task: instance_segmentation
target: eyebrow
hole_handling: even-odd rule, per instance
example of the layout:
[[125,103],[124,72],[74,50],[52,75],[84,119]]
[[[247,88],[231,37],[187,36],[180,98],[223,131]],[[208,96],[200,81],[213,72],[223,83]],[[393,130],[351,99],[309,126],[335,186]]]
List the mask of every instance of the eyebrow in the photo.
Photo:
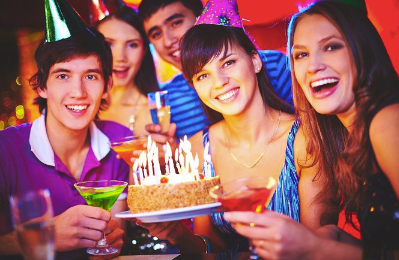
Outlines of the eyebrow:
[[[170,16],[166,19],[165,20],[163,23],[164,25],[177,18],[183,18],[184,16],[184,15],[180,13],[176,13]],[[147,34],[148,36],[152,34],[154,31],[159,29],[159,26],[154,26],[148,30]]]
[[[339,40],[343,41],[345,40],[341,38],[343,37],[339,37],[335,35],[330,35],[332,36],[328,36],[318,41],[318,43],[322,43],[334,38]],[[295,49],[305,49],[306,47],[304,45],[296,44],[294,46],[293,44],[292,50]]]
[[[53,74],[55,74],[63,72],[67,73],[71,73],[71,70],[66,69],[62,68],[58,68],[60,69],[57,69],[51,72],[51,76]],[[86,73],[95,73],[102,74],[101,69],[97,68],[93,69],[89,69],[84,72]]]

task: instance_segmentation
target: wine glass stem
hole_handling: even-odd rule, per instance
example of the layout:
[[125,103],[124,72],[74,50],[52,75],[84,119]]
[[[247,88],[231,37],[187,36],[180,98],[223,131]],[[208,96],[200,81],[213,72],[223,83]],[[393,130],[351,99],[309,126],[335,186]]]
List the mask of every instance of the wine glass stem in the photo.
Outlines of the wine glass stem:
[[108,246],[107,243],[105,236],[105,234],[106,233],[102,232],[102,236],[103,238],[97,242],[97,246],[100,247],[104,247]]

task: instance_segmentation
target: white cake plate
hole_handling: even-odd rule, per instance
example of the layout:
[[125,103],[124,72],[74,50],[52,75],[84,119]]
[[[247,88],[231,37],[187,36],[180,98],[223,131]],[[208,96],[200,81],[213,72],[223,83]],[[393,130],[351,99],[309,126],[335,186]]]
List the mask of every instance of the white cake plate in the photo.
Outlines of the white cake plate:
[[152,212],[138,213],[134,214],[129,211],[120,212],[115,215],[116,217],[131,220],[137,219],[144,223],[153,223],[170,221],[174,221],[184,219],[192,218],[217,212],[222,210],[220,201],[215,203],[202,205],[189,207],[179,208],[167,210],[156,211]]

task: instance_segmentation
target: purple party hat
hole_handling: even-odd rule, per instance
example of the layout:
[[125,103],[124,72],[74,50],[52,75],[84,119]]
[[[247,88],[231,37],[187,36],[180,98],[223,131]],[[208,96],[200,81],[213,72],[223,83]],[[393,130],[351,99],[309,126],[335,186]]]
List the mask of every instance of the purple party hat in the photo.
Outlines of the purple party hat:
[[236,0],[209,0],[205,6],[202,13],[198,18],[195,25],[204,24],[210,24],[243,28],[242,20],[239,15],[238,6]]

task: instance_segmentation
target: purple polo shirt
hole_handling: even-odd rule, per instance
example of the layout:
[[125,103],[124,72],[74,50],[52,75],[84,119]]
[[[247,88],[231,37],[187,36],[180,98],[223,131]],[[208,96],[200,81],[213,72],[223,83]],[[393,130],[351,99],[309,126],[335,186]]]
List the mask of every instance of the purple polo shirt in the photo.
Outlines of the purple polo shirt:
[[[33,122],[8,128],[0,132],[0,236],[13,231],[9,202],[10,195],[23,194],[29,191],[46,188],[50,190],[55,216],[60,214],[72,206],[86,203],[73,185],[77,182],[61,160],[57,156],[52,149],[47,136],[45,125],[45,118],[43,115]],[[108,121],[97,121],[89,126],[91,143],[79,181],[98,180],[119,180],[128,181],[129,167],[124,161],[116,158],[116,153],[108,146],[108,141],[118,137],[128,136],[132,134],[129,129],[117,123]]]

